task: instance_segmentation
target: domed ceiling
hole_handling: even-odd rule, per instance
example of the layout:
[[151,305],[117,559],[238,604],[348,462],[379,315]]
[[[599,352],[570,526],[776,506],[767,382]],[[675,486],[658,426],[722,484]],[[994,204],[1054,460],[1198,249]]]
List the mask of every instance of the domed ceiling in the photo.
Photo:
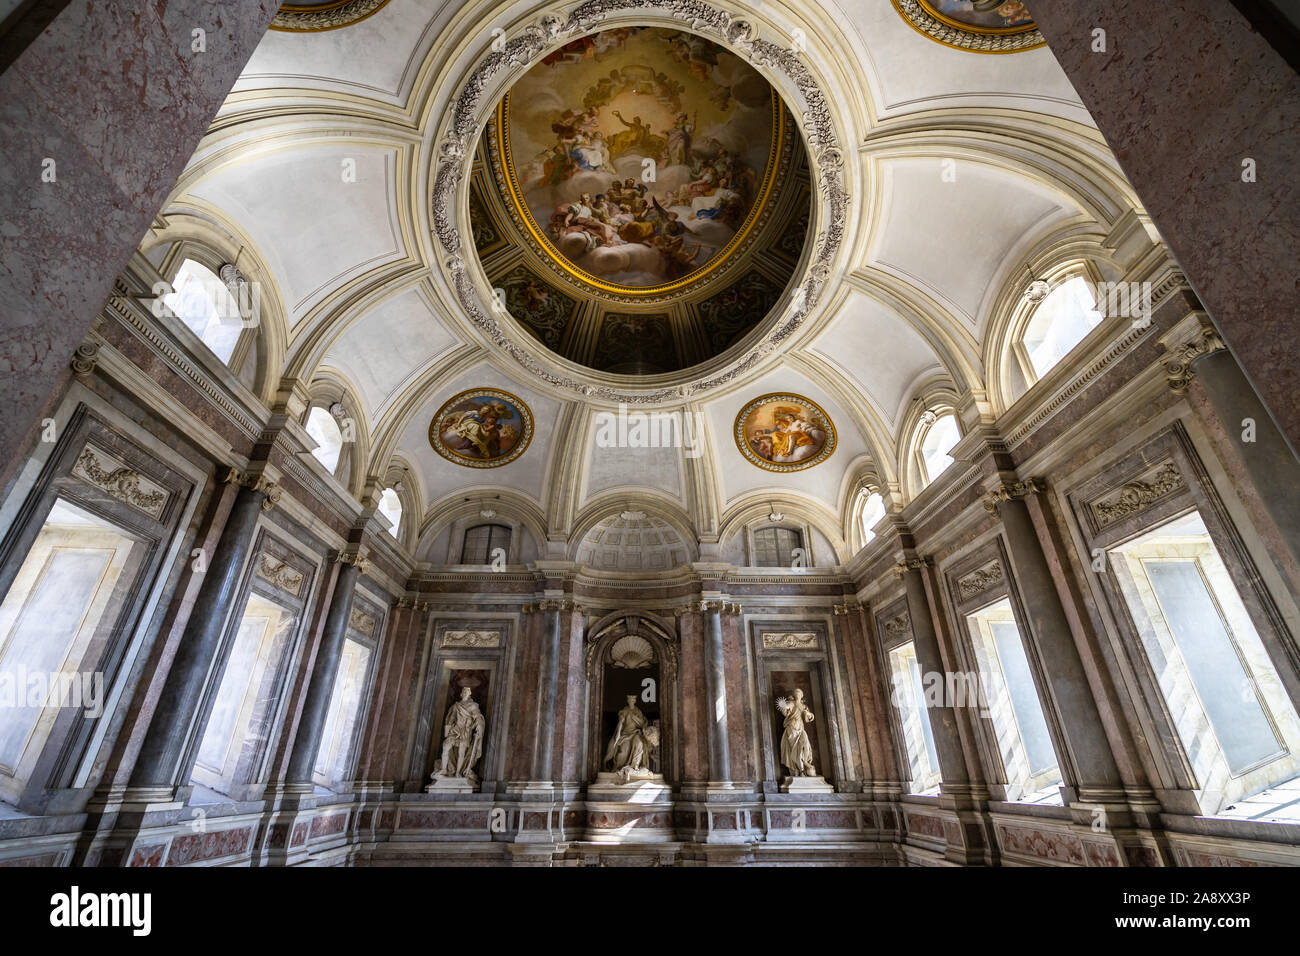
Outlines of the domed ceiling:
[[500,306],[549,349],[575,362],[606,373],[647,375],[677,371],[707,361],[744,339],[777,305],[803,254],[811,203],[807,156],[792,118],[771,84],[734,53],[693,34],[661,28],[624,27],[582,37],[545,57],[503,96],[480,142],[471,185],[470,214],[475,246]]

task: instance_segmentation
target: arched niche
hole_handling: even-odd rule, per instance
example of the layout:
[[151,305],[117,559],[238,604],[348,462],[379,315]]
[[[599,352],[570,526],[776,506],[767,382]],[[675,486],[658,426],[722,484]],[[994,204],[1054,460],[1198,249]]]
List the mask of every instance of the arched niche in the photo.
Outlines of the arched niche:
[[635,693],[638,705],[650,723],[658,722],[660,745],[651,760],[651,770],[663,774],[666,783],[672,784],[679,779],[679,753],[676,741],[679,719],[677,635],[670,626],[648,615],[629,613],[605,616],[591,629],[586,662],[588,694],[587,707],[590,746],[588,750],[587,781],[593,781],[604,768],[605,751],[615,730],[618,712],[626,705],[626,696]]

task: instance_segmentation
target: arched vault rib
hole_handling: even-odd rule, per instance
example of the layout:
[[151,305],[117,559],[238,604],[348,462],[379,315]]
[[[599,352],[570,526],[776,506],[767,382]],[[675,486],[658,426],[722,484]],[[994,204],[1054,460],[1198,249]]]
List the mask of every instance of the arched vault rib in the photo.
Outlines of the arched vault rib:
[[859,147],[859,154],[872,159],[907,158],[965,159],[1029,179],[1061,196],[1101,224],[1110,225],[1128,210],[1141,208],[1139,201],[1117,166],[1104,160],[1105,144],[1095,130],[1061,120],[1048,122],[1042,117],[1018,111],[983,111],[985,122],[972,122],[969,114],[944,109],[916,114],[875,129]]
[[789,365],[794,370],[800,372],[826,389],[840,406],[848,412],[862,435],[869,451],[881,470],[880,479],[894,482],[892,450],[896,443],[888,427],[878,412],[839,371],[823,359],[812,353],[804,352],[789,357]]
[[444,360],[413,381],[389,404],[386,412],[372,429],[371,455],[366,467],[368,474],[380,473],[396,449],[401,434],[416,412],[433,396],[442,394],[447,383],[485,360],[488,356],[485,350],[476,345],[462,345],[453,350]]
[[863,266],[846,276],[845,285],[873,299],[888,308],[918,334],[934,353],[937,360],[945,369],[958,389],[971,390],[983,388],[983,370],[980,343],[968,326],[918,286],[900,277],[871,266]]

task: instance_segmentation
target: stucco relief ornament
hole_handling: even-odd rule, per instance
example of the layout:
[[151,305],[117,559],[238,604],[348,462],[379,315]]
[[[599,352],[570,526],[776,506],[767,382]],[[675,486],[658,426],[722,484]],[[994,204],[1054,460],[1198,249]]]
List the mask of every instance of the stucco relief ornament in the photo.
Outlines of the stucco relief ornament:
[[431,784],[426,787],[426,792],[452,790],[471,791],[478,785],[478,777],[473,768],[482,755],[485,719],[472,695],[472,688],[462,685],[459,699],[449,709],[444,722],[444,733],[440,758],[434,765]]
[[[461,258],[462,231],[456,224],[458,197],[468,170],[466,152],[480,129],[485,97],[499,73],[533,62],[540,54],[591,32],[608,17],[641,12],[665,14],[686,24],[692,32],[724,43],[753,62],[785,74],[806,106],[802,116],[805,138],[813,158],[826,228],[818,234],[804,289],[804,308],[767,335],[770,342],[781,342],[799,327],[821,294],[843,243],[849,197],[844,184],[843,159],[825,95],[805,64],[792,50],[759,37],[756,25],[699,0],[590,0],[572,9],[566,19],[550,14],[508,38],[502,47],[484,55],[452,101],[449,130],[440,147],[432,191],[433,230],[444,252],[456,257],[446,261],[449,278],[465,314],[494,345],[546,384],[579,394],[591,395],[590,387],[548,367],[508,336],[490,309],[484,309],[480,292]],[[675,387],[633,392],[602,386],[593,393],[606,400],[642,406],[662,404],[680,398]],[[692,385],[692,395],[723,386],[749,371],[764,355],[754,348],[722,372]]]

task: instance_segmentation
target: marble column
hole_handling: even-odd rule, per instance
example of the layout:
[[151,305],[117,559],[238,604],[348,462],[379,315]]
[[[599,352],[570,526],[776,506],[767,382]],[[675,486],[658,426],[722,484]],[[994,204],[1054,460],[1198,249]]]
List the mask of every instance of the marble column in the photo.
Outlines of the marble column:
[[205,716],[200,712],[207,680],[220,681],[231,646],[220,647],[239,587],[240,576],[252,546],[260,514],[274,505],[280,496],[280,489],[260,474],[242,473],[230,468],[222,482],[239,486],[235,499],[207,568],[162,688],[129,782],[132,789],[175,789],[186,784]]
[[340,565],[300,717],[288,766],[287,781],[292,784],[305,784],[310,788],[315,761],[325,723],[348,627],[357,580],[366,568],[365,558],[355,553],[342,552],[335,557]]
[[[1168,385],[1176,392],[1185,393],[1195,381],[1234,450],[1253,488],[1252,503],[1262,509],[1277,529],[1276,540],[1289,552],[1293,572],[1300,563],[1300,494],[1300,462],[1276,426],[1233,355],[1210,323],[1196,315],[1173,329],[1161,340],[1171,354],[1166,366]],[[1249,442],[1242,437],[1249,423],[1253,423]]]
[[1004,482],[984,498],[985,508],[1000,519],[1014,573],[1014,578],[1031,631],[1023,637],[1033,644],[1047,688],[1040,696],[1050,702],[1066,753],[1058,755],[1067,785],[1077,789],[1080,799],[1101,802],[1112,801],[1123,796],[1118,768],[1063,605],[1024,496],[1039,493],[1044,488],[1040,478],[1026,481]]
[[[929,562],[929,558],[914,558],[902,562],[895,567],[895,574],[903,579],[910,622],[917,661],[922,674],[945,674],[947,670],[944,664],[938,638],[931,615],[922,572]],[[926,705],[941,776],[941,789],[958,788],[964,792],[969,789],[970,780],[954,709],[946,698],[937,705]],[[946,680],[941,682],[942,686],[949,686]]]
[[722,613],[729,608],[723,601],[708,601],[703,603],[706,621],[705,660],[707,694],[708,694],[706,720],[708,732],[710,782],[721,783],[731,781],[730,746],[728,732],[722,623]]
[[559,600],[541,601],[539,607],[544,614],[543,648],[545,655],[537,734],[537,744],[533,779],[538,782],[556,780],[553,764],[554,742],[557,714],[560,653],[560,616],[563,605]]
[[166,3],[97,3],[75,0],[43,23],[0,76],[0,220],[6,224],[0,281],[0,402],[6,413],[0,423],[0,492],[9,485],[39,436],[41,420],[68,379],[68,364],[110,292],[276,12],[276,0],[170,0]]
[[1147,0],[1036,0],[1031,6],[1034,20],[1212,319],[1277,421],[1292,450],[1300,449],[1300,366],[1295,361],[1295,316],[1300,309],[1293,267],[1300,258],[1300,206],[1295,197],[1295,129],[1300,109],[1300,84],[1292,67],[1239,10],[1240,4],[1199,0],[1162,0],[1157,21]]

